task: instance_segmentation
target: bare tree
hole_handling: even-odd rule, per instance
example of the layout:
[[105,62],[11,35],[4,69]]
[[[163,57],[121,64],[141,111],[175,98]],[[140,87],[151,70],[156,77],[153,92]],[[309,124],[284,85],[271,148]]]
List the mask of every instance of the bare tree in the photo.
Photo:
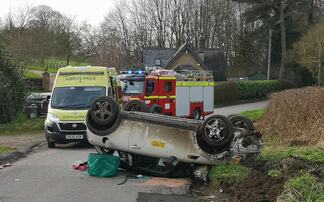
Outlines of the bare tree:
[[26,3],[24,6],[20,7],[18,7],[16,13],[14,17],[18,28],[23,30],[24,29],[25,29],[33,18],[34,17],[33,14],[32,10],[33,8],[31,4]]

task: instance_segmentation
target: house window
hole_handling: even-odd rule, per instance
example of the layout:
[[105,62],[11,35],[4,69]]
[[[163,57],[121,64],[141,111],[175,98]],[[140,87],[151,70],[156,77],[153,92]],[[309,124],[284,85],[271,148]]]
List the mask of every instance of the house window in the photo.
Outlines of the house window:
[[161,60],[157,59],[155,59],[155,66],[161,66]]
[[171,82],[165,82],[164,88],[165,90],[165,92],[171,92],[172,91]]

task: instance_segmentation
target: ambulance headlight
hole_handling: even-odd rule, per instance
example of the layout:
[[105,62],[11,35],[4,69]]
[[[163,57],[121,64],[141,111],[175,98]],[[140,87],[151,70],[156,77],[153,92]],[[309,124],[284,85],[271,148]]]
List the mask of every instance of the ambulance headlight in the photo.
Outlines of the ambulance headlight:
[[50,121],[54,122],[58,122],[59,120],[58,116],[52,113],[48,113],[47,115],[47,119]]

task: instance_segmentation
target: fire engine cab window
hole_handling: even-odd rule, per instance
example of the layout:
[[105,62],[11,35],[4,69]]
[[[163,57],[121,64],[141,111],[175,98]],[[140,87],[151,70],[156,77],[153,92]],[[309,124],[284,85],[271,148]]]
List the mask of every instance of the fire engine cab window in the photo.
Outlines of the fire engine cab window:
[[165,83],[164,87],[166,88],[164,88],[166,92],[171,92],[172,91],[171,82],[165,82]]
[[135,95],[142,94],[144,90],[144,81],[135,81],[129,80],[125,80],[121,82],[123,94],[126,95]]

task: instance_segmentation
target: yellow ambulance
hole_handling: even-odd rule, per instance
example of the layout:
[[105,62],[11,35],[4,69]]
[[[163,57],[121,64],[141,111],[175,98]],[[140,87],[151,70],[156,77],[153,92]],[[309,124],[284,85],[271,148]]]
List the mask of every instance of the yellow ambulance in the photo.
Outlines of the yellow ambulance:
[[92,103],[96,98],[103,96],[109,96],[117,99],[118,95],[117,88],[117,83],[115,79],[117,75],[115,68],[99,67],[95,66],[75,67],[68,66],[59,69],[54,82],[52,93],[52,95],[48,109],[47,117],[44,124],[45,130],[45,134],[49,148],[54,148],[56,143],[62,144],[72,142],[80,142],[87,141],[86,132],[87,128],[85,122],[86,114]]

